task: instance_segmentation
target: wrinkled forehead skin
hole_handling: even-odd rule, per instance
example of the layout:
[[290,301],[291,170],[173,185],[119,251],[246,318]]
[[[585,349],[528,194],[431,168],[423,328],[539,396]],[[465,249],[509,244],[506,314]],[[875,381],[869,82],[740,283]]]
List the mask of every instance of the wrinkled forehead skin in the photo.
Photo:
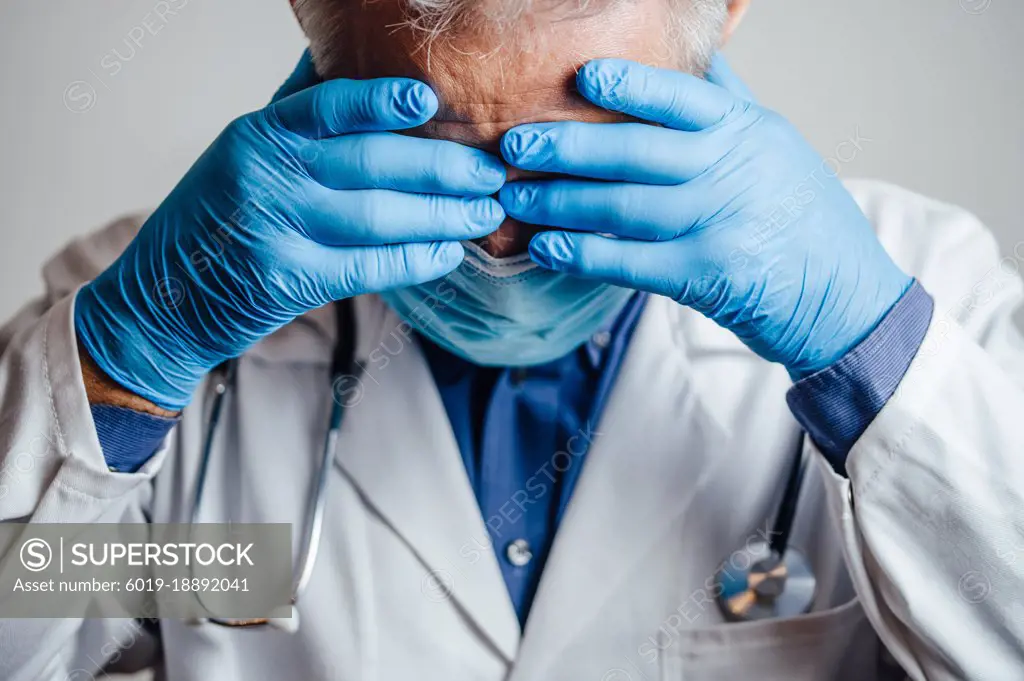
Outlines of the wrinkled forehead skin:
[[[575,74],[580,65],[598,57],[620,57],[662,67],[678,67],[679,53],[667,47],[664,28],[669,20],[669,4],[663,0],[631,0],[610,3],[590,12],[555,9],[524,17],[505,30],[487,24],[475,29],[456,29],[433,37],[410,26],[401,0],[356,1],[343,3],[344,18],[335,21],[336,30],[328,30],[300,12],[321,75],[325,78],[411,77],[428,83],[437,95],[441,106],[432,121],[408,134],[455,141],[497,154],[502,133],[515,126],[530,122],[570,120],[596,122],[624,121],[625,117],[593,106],[575,92]],[[483,243],[493,255],[504,256],[524,251],[535,230],[508,218],[497,233]],[[509,167],[509,181],[529,176]]]

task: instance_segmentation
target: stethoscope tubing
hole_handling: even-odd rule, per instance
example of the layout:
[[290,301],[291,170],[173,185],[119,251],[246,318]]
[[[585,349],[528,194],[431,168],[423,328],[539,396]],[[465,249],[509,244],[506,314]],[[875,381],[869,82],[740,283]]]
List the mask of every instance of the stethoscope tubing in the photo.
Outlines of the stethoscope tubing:
[[[322,540],[331,467],[336,456],[340,430],[346,408],[344,401],[334,392],[341,379],[354,374],[359,368],[355,358],[355,316],[351,298],[334,303],[337,337],[335,343],[330,374],[332,399],[328,428],[323,444],[312,491],[306,509],[298,558],[298,566],[294,573],[291,596],[292,616],[297,617],[295,606],[311,580]],[[196,480],[190,519],[192,526],[198,523],[216,434],[227,395],[235,390],[239,360],[233,358],[218,367],[211,373],[214,377],[213,389],[215,394],[210,408]],[[269,620],[251,620],[242,626],[265,624],[291,630],[297,629],[297,622],[290,625]]]
[[774,554],[781,556],[788,549],[800,496],[806,474],[808,458],[804,444],[804,436],[801,432],[798,442],[796,455],[793,459],[771,533],[769,539],[769,547]]

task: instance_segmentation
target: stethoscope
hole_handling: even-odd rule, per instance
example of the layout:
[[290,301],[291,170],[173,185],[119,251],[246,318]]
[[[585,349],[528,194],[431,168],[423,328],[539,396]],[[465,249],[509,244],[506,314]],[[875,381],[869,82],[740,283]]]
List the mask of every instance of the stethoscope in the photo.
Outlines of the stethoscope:
[[[816,591],[816,581],[807,559],[798,549],[788,546],[807,464],[801,437],[801,444],[790,470],[772,531],[767,541],[750,542],[729,556],[715,575],[716,598],[725,618],[731,621],[754,621],[800,615],[810,611]],[[347,377],[357,375],[358,366],[355,360],[356,321],[351,299],[335,302],[336,341],[332,356],[331,375],[331,414],[315,477],[314,491],[307,505],[298,562],[293,574],[290,617],[237,619],[213,618],[193,619],[193,625],[208,622],[222,626],[248,628],[267,626],[294,633],[299,627],[297,604],[309,583],[322,539],[328,482],[345,408],[344,400],[336,399],[334,387]],[[198,523],[211,453],[225,398],[235,387],[238,360],[230,360],[214,370],[213,397],[205,432],[191,513],[191,524]]]
[[715,576],[716,600],[725,619],[734,622],[750,622],[798,616],[810,612],[816,593],[816,578],[805,555],[789,544],[808,461],[801,434],[774,522],[767,540],[751,541],[724,559]]
[[[291,633],[297,632],[299,625],[297,603],[308,585],[317,557],[322,537],[329,476],[337,447],[338,436],[345,411],[345,401],[336,397],[334,389],[346,376],[356,376],[357,364],[355,360],[356,330],[354,306],[350,298],[334,303],[337,336],[332,355],[331,374],[331,408],[327,432],[325,437],[315,478],[314,490],[307,504],[298,562],[293,574],[290,617],[234,619],[212,617],[190,620],[191,624],[211,623],[226,627],[247,628],[268,626]],[[234,389],[237,372],[237,360],[230,360],[214,370],[214,396],[210,409],[197,476],[191,515],[191,524],[198,523],[210,457],[225,398]]]

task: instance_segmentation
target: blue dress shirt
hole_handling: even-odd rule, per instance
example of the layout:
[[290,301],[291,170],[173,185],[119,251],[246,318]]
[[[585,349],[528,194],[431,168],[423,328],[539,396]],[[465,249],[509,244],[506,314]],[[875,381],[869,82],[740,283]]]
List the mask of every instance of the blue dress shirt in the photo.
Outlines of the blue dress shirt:
[[589,438],[604,407],[647,296],[636,293],[611,325],[595,334],[588,343],[556,361],[526,368],[485,368],[469,363],[420,337],[420,343],[437,384],[520,624],[524,624],[561,518],[581,470],[589,445]]
[[[525,622],[560,520],[581,471],[589,443],[587,435],[600,417],[647,296],[636,294],[609,328],[595,335],[587,344],[558,360],[529,369],[476,367],[421,338],[420,342],[442,398],[520,623]],[[792,412],[838,472],[845,473],[845,456],[894,392],[922,344],[934,308],[930,297],[916,281],[867,339],[832,366],[795,384],[786,397]],[[92,405],[93,418],[107,464],[114,471],[136,471],[154,452],[178,419],[166,419],[106,405]]]

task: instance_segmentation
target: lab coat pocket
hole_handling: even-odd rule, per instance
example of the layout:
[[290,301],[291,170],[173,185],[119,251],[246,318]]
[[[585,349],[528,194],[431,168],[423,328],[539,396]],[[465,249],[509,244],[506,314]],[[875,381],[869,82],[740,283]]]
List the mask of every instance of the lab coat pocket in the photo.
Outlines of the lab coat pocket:
[[718,624],[679,631],[675,642],[662,641],[659,645],[661,679],[665,681],[729,681],[755,678],[759,681],[834,681],[845,680],[870,681],[877,678],[875,637],[857,598],[838,606],[801,616],[753,622]]

